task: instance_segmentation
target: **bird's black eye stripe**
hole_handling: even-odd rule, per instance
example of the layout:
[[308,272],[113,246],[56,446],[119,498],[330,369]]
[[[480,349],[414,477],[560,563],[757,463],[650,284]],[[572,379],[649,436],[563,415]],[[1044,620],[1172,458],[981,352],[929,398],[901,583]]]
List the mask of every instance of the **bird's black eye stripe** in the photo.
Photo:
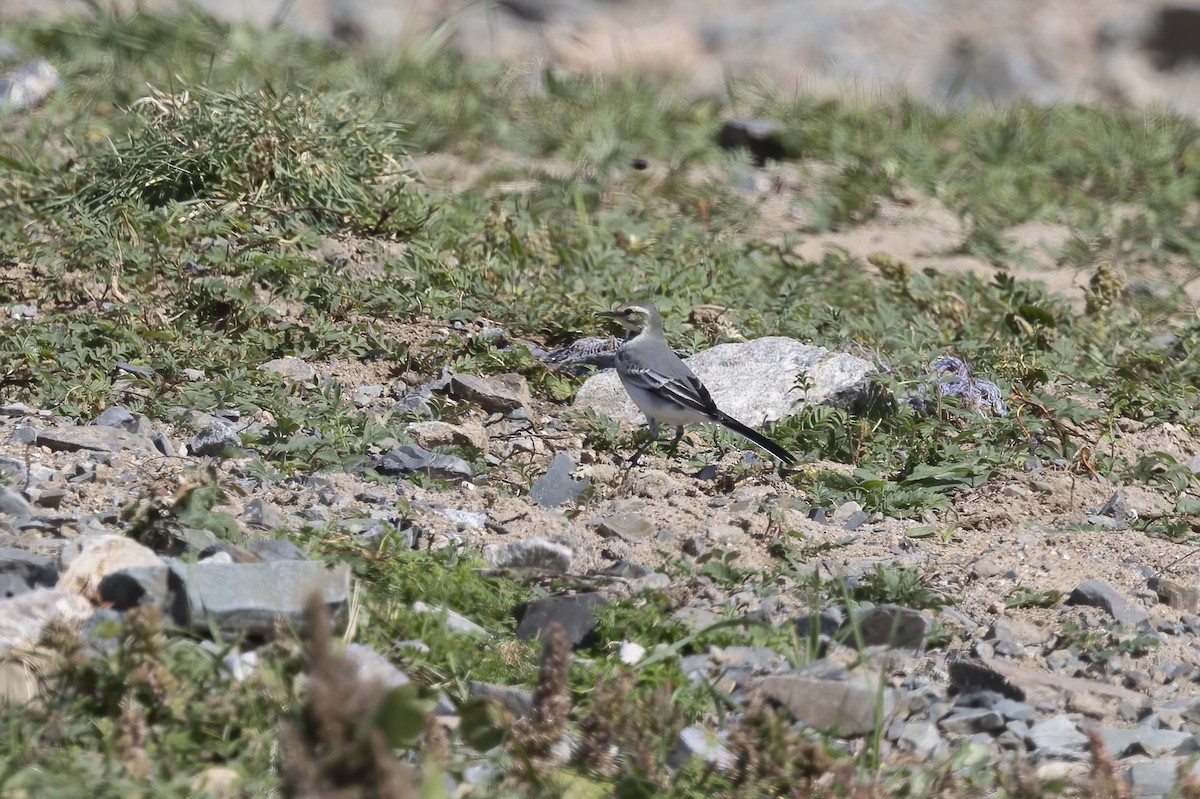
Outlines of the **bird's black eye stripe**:
[[625,317],[629,317],[633,315],[633,310],[628,308],[623,310],[623,314]]

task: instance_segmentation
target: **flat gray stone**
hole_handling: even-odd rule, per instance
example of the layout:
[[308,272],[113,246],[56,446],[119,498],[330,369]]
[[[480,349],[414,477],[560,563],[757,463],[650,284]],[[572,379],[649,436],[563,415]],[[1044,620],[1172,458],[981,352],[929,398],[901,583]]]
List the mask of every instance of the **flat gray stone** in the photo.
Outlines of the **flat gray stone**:
[[456,398],[474,403],[487,411],[508,414],[518,409],[529,409],[530,397],[527,381],[523,376],[515,374],[506,374],[487,377],[465,374],[455,374],[450,377],[449,386],[449,393]]
[[595,591],[536,600],[518,605],[514,610],[518,625],[516,633],[518,640],[536,639],[544,640],[554,622],[563,626],[569,644],[574,648],[589,641],[597,625],[594,613],[596,608],[608,603],[608,599]]
[[499,569],[511,568],[520,569],[536,569],[558,573],[569,572],[574,553],[570,547],[541,539],[530,539],[502,544],[489,545],[483,552],[484,561],[492,568]]
[[432,606],[422,601],[415,601],[412,606],[412,610],[416,612],[437,614],[442,616],[448,626],[452,631],[465,634],[482,636],[487,635],[487,630],[456,611],[446,608]]
[[380,473],[393,476],[419,472],[423,472],[434,478],[447,480],[470,479],[473,475],[470,465],[461,458],[432,452],[420,446],[411,444],[398,447],[380,456],[376,462],[376,468]]
[[759,684],[763,696],[785,707],[793,717],[813,728],[844,736],[860,736],[874,731],[879,719],[887,720],[896,707],[895,690],[882,684],[879,675],[861,670],[847,674],[828,669],[824,674],[816,667],[822,664],[816,663],[797,671],[763,677]]
[[231,452],[237,451],[242,445],[241,437],[235,427],[222,421],[213,421],[190,437],[187,444],[189,453],[199,457],[221,457]]
[[[1177,795],[1175,789],[1182,779],[1179,773],[1180,766],[1186,763],[1187,758],[1177,757],[1167,757],[1154,760],[1132,763],[1123,773],[1130,790],[1130,799],[1164,799],[1168,796]],[[1190,768],[1191,776],[1200,777],[1200,761]]]
[[399,687],[411,682],[407,675],[389,661],[385,657],[369,647],[356,643],[351,643],[346,646],[343,655],[346,661],[355,667],[355,677],[362,681],[378,683],[389,689]]
[[938,721],[937,726],[945,732],[965,736],[983,732],[993,732],[1005,728],[1005,719],[1000,713],[984,708],[955,708],[951,713]]
[[36,444],[57,451],[88,451],[103,452],[140,451],[157,453],[157,449],[150,438],[132,433],[120,428],[99,426],[78,426],[67,428],[49,429],[38,431],[36,438]]
[[530,489],[530,497],[535,504],[544,507],[555,507],[575,500],[592,485],[590,479],[576,479],[571,475],[577,465],[568,453],[559,453],[550,462],[545,473],[534,482]]
[[264,562],[308,560],[308,556],[293,541],[269,539],[249,542],[246,546],[248,550]]
[[1066,604],[1091,606],[1104,610],[1116,621],[1127,629],[1133,629],[1148,621],[1148,613],[1143,609],[1128,602],[1117,590],[1100,580],[1086,580],[1078,585],[1066,600]]
[[931,620],[920,611],[893,605],[880,605],[858,613],[853,624],[847,624],[840,633],[846,645],[858,646],[860,641],[865,646],[915,647],[920,645],[928,635],[932,624]]
[[14,520],[28,519],[32,514],[33,510],[29,502],[19,493],[4,486],[0,485],[0,516],[6,516]]
[[[848,402],[867,385],[867,377],[876,370],[872,364],[855,356],[831,352],[824,348],[810,346],[786,337],[766,337],[743,343],[722,344],[685,359],[686,363],[705,385],[719,408],[745,424],[755,427],[793,414],[804,403],[823,404]],[[644,418],[622,387],[614,370],[608,370],[589,377],[577,394],[574,407],[592,409],[613,418],[641,422]],[[806,392],[797,387],[801,377],[809,387]]]
[[943,740],[936,726],[931,721],[918,720],[905,723],[896,739],[898,747],[915,755],[922,760],[931,759],[943,744]]
[[9,547],[0,547],[0,598],[9,598],[39,587],[53,587],[57,581],[58,571],[55,562],[44,556]]
[[638,541],[645,540],[655,535],[656,529],[650,520],[645,517],[635,513],[615,513],[601,518],[596,528],[597,534],[603,537],[616,537],[628,541]]
[[343,611],[349,600],[351,570],[347,563],[290,560],[265,563],[222,563],[211,561],[190,564],[174,562],[162,567],[126,570],[106,576],[100,585],[101,596],[119,610],[146,603],[158,606],[179,626],[205,633],[213,623],[222,631],[252,635],[269,635],[280,619],[298,629],[304,629],[306,603],[313,592],[318,593],[335,617]]
[[1187,755],[1197,750],[1196,736],[1190,732],[1145,727],[1119,728],[1098,725],[1095,729],[1100,735],[1108,752],[1114,757],[1118,758],[1136,754],[1142,754],[1152,757],[1160,757],[1168,755]]
[[270,531],[274,530],[285,525],[286,521],[282,513],[271,503],[261,499],[255,498],[246,503],[240,516],[243,522],[248,526]]
[[278,375],[285,382],[291,385],[300,385],[309,383],[315,380],[317,375],[316,369],[302,359],[289,356],[272,360],[260,365],[260,370]]
[[1087,736],[1079,730],[1077,724],[1067,716],[1061,714],[1031,726],[1027,733],[1027,740],[1032,749],[1043,750],[1081,749],[1087,745]]

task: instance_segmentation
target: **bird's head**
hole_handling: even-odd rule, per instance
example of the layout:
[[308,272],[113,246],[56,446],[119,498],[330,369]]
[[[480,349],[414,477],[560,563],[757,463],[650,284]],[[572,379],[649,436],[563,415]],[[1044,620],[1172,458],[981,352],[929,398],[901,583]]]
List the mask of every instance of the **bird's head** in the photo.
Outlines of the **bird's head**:
[[629,302],[617,306],[611,311],[598,312],[597,316],[614,319],[631,333],[635,335],[645,330],[662,332],[662,321],[659,312],[654,305],[646,302]]

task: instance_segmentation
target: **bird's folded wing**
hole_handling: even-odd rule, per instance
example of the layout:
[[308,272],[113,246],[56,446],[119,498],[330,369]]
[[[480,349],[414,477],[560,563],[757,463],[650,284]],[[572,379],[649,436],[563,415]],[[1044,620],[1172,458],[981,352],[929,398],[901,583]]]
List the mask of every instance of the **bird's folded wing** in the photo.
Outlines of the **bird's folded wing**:
[[670,376],[641,365],[625,364],[624,372],[625,378],[638,387],[656,394],[666,401],[673,402],[683,407],[707,414],[715,415],[720,413],[706,388],[694,375],[678,376]]

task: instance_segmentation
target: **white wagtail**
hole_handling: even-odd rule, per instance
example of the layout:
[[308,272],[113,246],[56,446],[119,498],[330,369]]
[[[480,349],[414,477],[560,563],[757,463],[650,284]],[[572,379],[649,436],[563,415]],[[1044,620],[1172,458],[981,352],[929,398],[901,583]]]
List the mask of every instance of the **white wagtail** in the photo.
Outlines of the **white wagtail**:
[[616,370],[624,387],[636,405],[647,418],[652,441],[657,437],[659,424],[676,425],[677,433],[673,446],[681,439],[686,423],[712,423],[724,426],[763,448],[787,465],[796,464],[796,458],[781,446],[720,410],[703,384],[671,348],[664,337],[662,320],[659,312],[651,303],[631,302],[619,306],[612,311],[600,312],[598,316],[614,319],[628,330],[626,342],[615,353]]

